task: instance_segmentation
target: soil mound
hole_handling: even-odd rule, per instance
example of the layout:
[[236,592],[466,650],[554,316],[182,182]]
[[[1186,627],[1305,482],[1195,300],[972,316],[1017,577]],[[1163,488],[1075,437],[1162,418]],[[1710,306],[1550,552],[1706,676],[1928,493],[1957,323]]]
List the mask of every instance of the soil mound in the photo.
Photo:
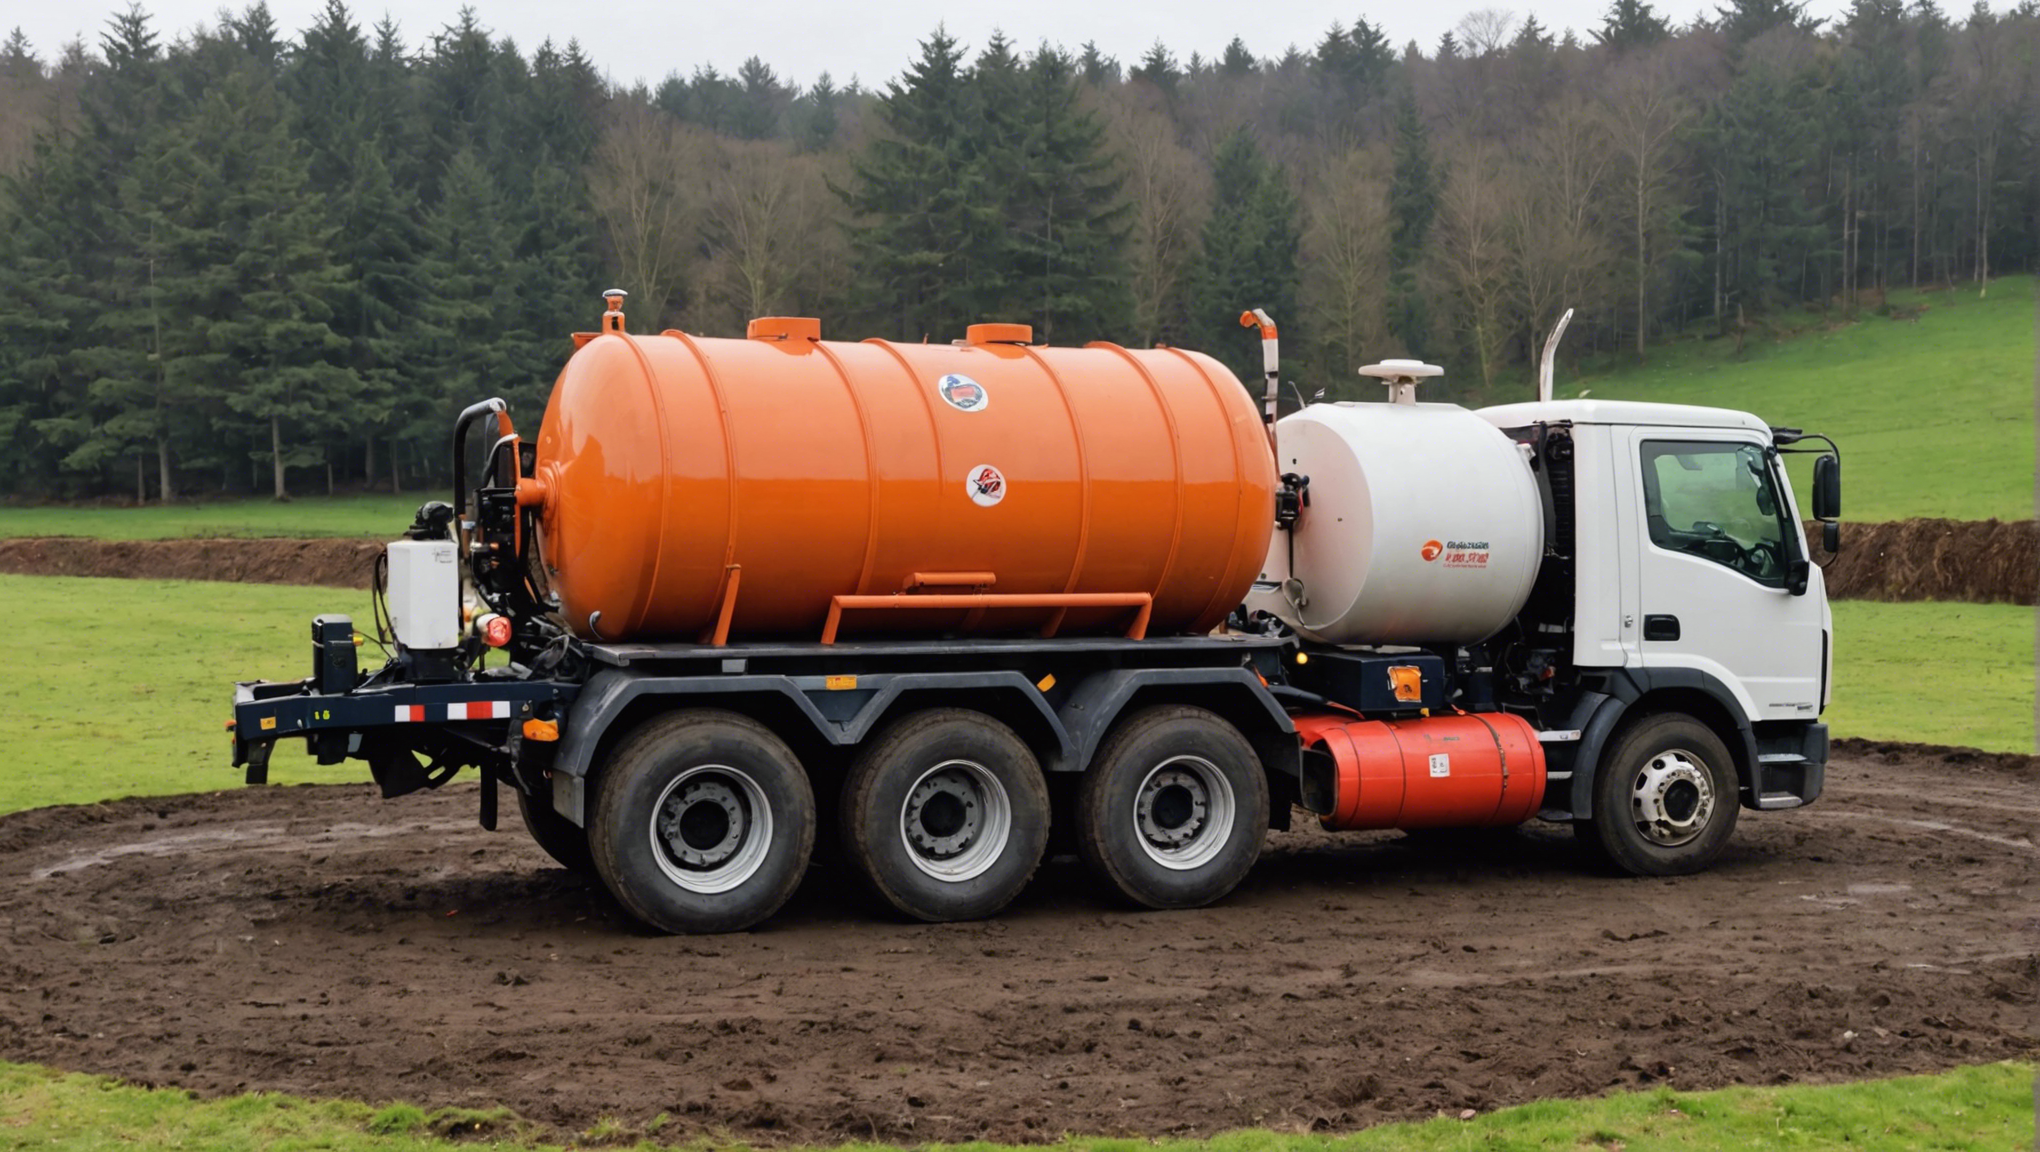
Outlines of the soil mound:
[[[2040,533],[2034,521],[1914,519],[1893,522],[1841,525],[1841,552],[1825,566],[1826,587],[1831,598],[1894,601],[1936,600],[2033,604],[2040,587]],[[1818,552],[1819,524],[1807,525],[1808,540]]]
[[195,580],[327,586],[364,589],[370,586],[373,564],[383,545],[380,541],[338,539],[184,539],[139,541],[109,541],[83,538],[41,537],[0,540],[0,572],[16,574]]
[[633,928],[602,887],[552,865],[518,830],[480,831],[471,787],[381,803],[370,786],[271,787],[0,816],[0,1055],[217,1095],[259,1090],[510,1110],[569,1139],[607,1115],[636,1137],[666,1115],[657,1137],[768,1145],[1055,1139],[1063,1133],[1202,1136],[1243,1125],[1324,1131],[1622,1088],[1841,1081],[2040,1055],[2031,1009],[2039,990],[2033,758],[1840,742],[1822,800],[1804,810],[1744,814],[1725,858],[1705,875],[1662,879],[1615,878],[1584,867],[1567,832],[1547,826],[1451,846],[1390,834],[1281,833],[1235,895],[1211,909],[1129,913],[1068,866],[1052,863],[1006,915],[978,924],[908,925],[861,910],[836,869],[818,864],[790,906],[758,931],[721,937],[657,937]]

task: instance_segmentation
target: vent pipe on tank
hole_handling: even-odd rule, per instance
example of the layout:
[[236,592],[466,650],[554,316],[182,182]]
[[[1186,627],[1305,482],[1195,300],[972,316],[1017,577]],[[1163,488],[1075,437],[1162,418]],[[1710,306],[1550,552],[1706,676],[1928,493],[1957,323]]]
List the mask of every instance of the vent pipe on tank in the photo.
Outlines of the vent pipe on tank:
[[1575,311],[1569,307],[1558,321],[1549,335],[1543,349],[1539,371],[1537,396],[1538,402],[1550,402],[1553,397],[1553,389],[1556,349]]
[[1442,367],[1414,360],[1395,359],[1364,366],[1358,369],[1359,374],[1380,379],[1389,388],[1389,402],[1395,404],[1416,404],[1415,388],[1418,380],[1443,375]]
[[1279,385],[1279,346],[1277,325],[1264,309],[1256,308],[1241,314],[1240,322],[1243,327],[1260,329],[1265,382],[1264,407],[1264,421],[1272,453],[1276,456],[1278,469],[1281,463],[1276,440],[1276,425]]
[[606,309],[602,319],[602,333],[624,334],[624,323],[623,302],[628,293],[622,289],[612,288],[603,293]]

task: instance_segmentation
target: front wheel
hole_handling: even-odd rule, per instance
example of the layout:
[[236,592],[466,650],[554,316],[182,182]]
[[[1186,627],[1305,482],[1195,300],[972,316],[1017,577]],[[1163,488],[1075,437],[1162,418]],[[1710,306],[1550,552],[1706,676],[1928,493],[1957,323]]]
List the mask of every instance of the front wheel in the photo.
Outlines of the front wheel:
[[1156,909],[1198,907],[1222,898],[1238,885],[1259,855],[1268,825],[1269,796],[1266,777],[1257,755],[1238,730],[1210,711],[1185,705],[1147,708],[1120,723],[1104,741],[1087,772],[1077,808],[1079,852],[1091,870],[1130,903]]
[[628,912],[648,925],[673,933],[734,932],[754,925],[776,912],[795,891],[806,869],[815,838],[815,803],[808,778],[790,749],[768,729],[744,716],[716,710],[688,710],[657,717],[626,736],[599,776],[587,832],[595,871]]
[[1733,832],[1739,808],[1737,774],[1727,748],[1711,729],[1687,715],[1667,713],[1647,717],[1622,731],[1604,759],[1594,783],[1594,819],[1578,831],[1612,865],[1631,874],[1659,876],[1688,874],[1705,869],[1719,856]]

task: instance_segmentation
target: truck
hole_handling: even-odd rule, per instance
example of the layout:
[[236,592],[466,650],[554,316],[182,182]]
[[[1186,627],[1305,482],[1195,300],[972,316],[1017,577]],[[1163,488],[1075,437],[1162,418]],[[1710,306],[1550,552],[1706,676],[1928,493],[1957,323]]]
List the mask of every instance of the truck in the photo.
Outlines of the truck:
[[[1588,855],[1620,874],[1669,875],[1704,869],[1725,849],[1741,810],[1793,809],[1819,797],[1827,758],[1833,624],[1784,459],[1811,454],[1811,511],[1832,554],[1840,509],[1839,451],[1830,439],[1719,408],[1551,397],[1550,341],[1537,401],[1474,409],[1416,399],[1437,366],[1393,359],[1360,370],[1387,388],[1386,402],[1312,402],[1278,418],[1279,334],[1257,311],[1266,380],[1261,401],[1216,359],[1187,349],[1037,344],[1027,325],[977,324],[953,344],[825,341],[814,318],[760,317],[741,340],[630,332],[614,290],[596,333],[577,333],[532,444],[496,398],[461,411],[452,428],[453,501],[429,501],[377,560],[373,635],[339,613],[313,619],[311,676],[236,685],[232,753],[250,785],[266,782],[276,742],[297,738],[321,765],[360,759],[388,798],[478,773],[480,824],[493,831],[505,789],[537,845],[562,866],[597,877],[632,917],[667,933],[737,932],[773,916],[804,879],[822,836],[879,905],[923,922],[991,917],[1021,892],[1046,856],[1076,855],[1106,893],[1142,909],[1200,907],[1225,897],[1299,810],[1327,830],[1507,828],[1533,820],[1569,824]],[[389,656],[371,671],[358,654],[372,638]]]

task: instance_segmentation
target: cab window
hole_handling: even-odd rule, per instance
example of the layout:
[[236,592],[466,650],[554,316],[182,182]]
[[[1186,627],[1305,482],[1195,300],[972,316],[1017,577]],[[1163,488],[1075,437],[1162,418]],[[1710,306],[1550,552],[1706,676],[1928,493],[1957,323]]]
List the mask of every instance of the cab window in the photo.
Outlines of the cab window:
[[1762,584],[1781,588],[1786,583],[1786,511],[1766,449],[1754,444],[1719,442],[1645,441],[1641,447],[1641,461],[1648,532],[1652,543],[1663,549],[1691,555],[1731,568]]

